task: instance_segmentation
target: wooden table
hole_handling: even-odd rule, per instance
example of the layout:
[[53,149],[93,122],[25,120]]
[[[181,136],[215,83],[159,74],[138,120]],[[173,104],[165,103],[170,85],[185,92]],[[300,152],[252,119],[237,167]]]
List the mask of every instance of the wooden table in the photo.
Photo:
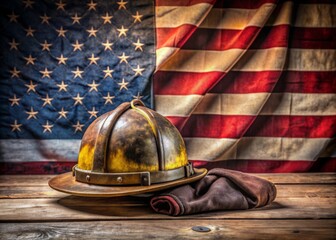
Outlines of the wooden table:
[[[14,176],[0,176],[0,239],[95,239],[99,238],[108,239],[201,239],[303,239],[336,239],[336,184],[336,175],[332,173],[321,174],[315,173],[303,174],[260,174],[258,175],[272,181],[276,184],[278,191],[278,196],[272,204],[263,208],[241,211],[225,211],[179,217],[171,217],[154,213],[143,198],[136,197],[108,199],[96,198],[85,199],[56,192],[48,187],[47,182],[53,176]],[[210,228],[211,232],[197,232],[192,230],[192,226],[204,226]]]

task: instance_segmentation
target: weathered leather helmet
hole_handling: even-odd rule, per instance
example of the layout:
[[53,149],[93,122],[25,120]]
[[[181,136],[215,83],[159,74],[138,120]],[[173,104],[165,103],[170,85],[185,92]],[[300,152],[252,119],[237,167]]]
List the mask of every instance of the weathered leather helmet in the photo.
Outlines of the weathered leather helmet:
[[137,194],[156,191],[188,183],[202,178],[206,173],[206,169],[194,169],[188,161],[184,141],[176,128],[163,116],[148,108],[139,100],[134,100],[130,103],[128,102],[120,105],[114,110],[99,117],[89,126],[83,136],[78,157],[78,164],[74,166],[72,173],[67,173],[59,175],[49,181],[49,185],[56,190],[76,195],[87,196],[120,196]]

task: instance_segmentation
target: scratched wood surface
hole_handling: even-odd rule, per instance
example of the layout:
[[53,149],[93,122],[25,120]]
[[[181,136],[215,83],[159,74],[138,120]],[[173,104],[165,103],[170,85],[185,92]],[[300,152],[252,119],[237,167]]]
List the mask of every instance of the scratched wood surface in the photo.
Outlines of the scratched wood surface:
[[[99,238],[120,239],[239,239],[336,239],[336,173],[306,173],[304,174],[263,174],[257,175],[276,183],[278,194],[276,200],[269,206],[262,208],[243,211],[225,211],[208,213],[179,217],[171,217],[154,213],[148,206],[148,199],[140,197],[116,198],[80,198],[57,192],[49,188],[47,184],[52,175],[21,176],[11,175],[0,176],[0,239],[95,239]],[[198,225],[208,227],[210,232],[194,232],[191,227]]]

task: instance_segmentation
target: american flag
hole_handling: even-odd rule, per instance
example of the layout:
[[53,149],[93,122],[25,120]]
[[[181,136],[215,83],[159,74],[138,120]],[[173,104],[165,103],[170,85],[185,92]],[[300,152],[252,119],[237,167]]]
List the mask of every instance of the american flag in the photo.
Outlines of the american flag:
[[173,122],[181,132],[185,140],[189,158],[197,166],[230,168],[251,172],[277,172],[336,171],[336,150],[334,138],[336,134],[336,30],[336,6],[330,1],[226,1],[204,0],[176,1],[169,0],[143,1],[104,1],[100,0],[80,1],[43,1],[24,0],[1,3],[1,13],[0,124],[0,160],[2,173],[56,173],[66,171],[76,162],[81,136],[89,124],[98,116],[115,108],[119,103],[139,98]]
[[56,1],[18,1],[2,2],[1,27],[1,66],[0,70],[1,88],[1,111],[0,129],[1,139],[1,161],[5,166],[2,171],[25,172],[57,172],[68,168],[76,161],[80,140],[85,130],[92,121],[104,113],[112,110],[121,103],[136,98],[151,106],[151,78],[155,64],[153,21],[153,3],[149,1],[136,1],[132,2],[118,1]]

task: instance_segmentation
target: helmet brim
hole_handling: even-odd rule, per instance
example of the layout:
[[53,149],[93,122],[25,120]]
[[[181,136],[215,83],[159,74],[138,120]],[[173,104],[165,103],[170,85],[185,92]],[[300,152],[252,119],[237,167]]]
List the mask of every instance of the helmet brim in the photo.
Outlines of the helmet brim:
[[195,174],[187,178],[187,177],[173,181],[162,183],[153,184],[149,186],[111,186],[95,185],[76,181],[75,178],[71,172],[66,173],[58,175],[51,179],[48,183],[50,187],[58,191],[78,196],[91,197],[117,197],[141,194],[155,192],[174,187],[190,183],[199,180],[205,176],[207,172],[207,170],[203,168],[198,169],[194,167]]

